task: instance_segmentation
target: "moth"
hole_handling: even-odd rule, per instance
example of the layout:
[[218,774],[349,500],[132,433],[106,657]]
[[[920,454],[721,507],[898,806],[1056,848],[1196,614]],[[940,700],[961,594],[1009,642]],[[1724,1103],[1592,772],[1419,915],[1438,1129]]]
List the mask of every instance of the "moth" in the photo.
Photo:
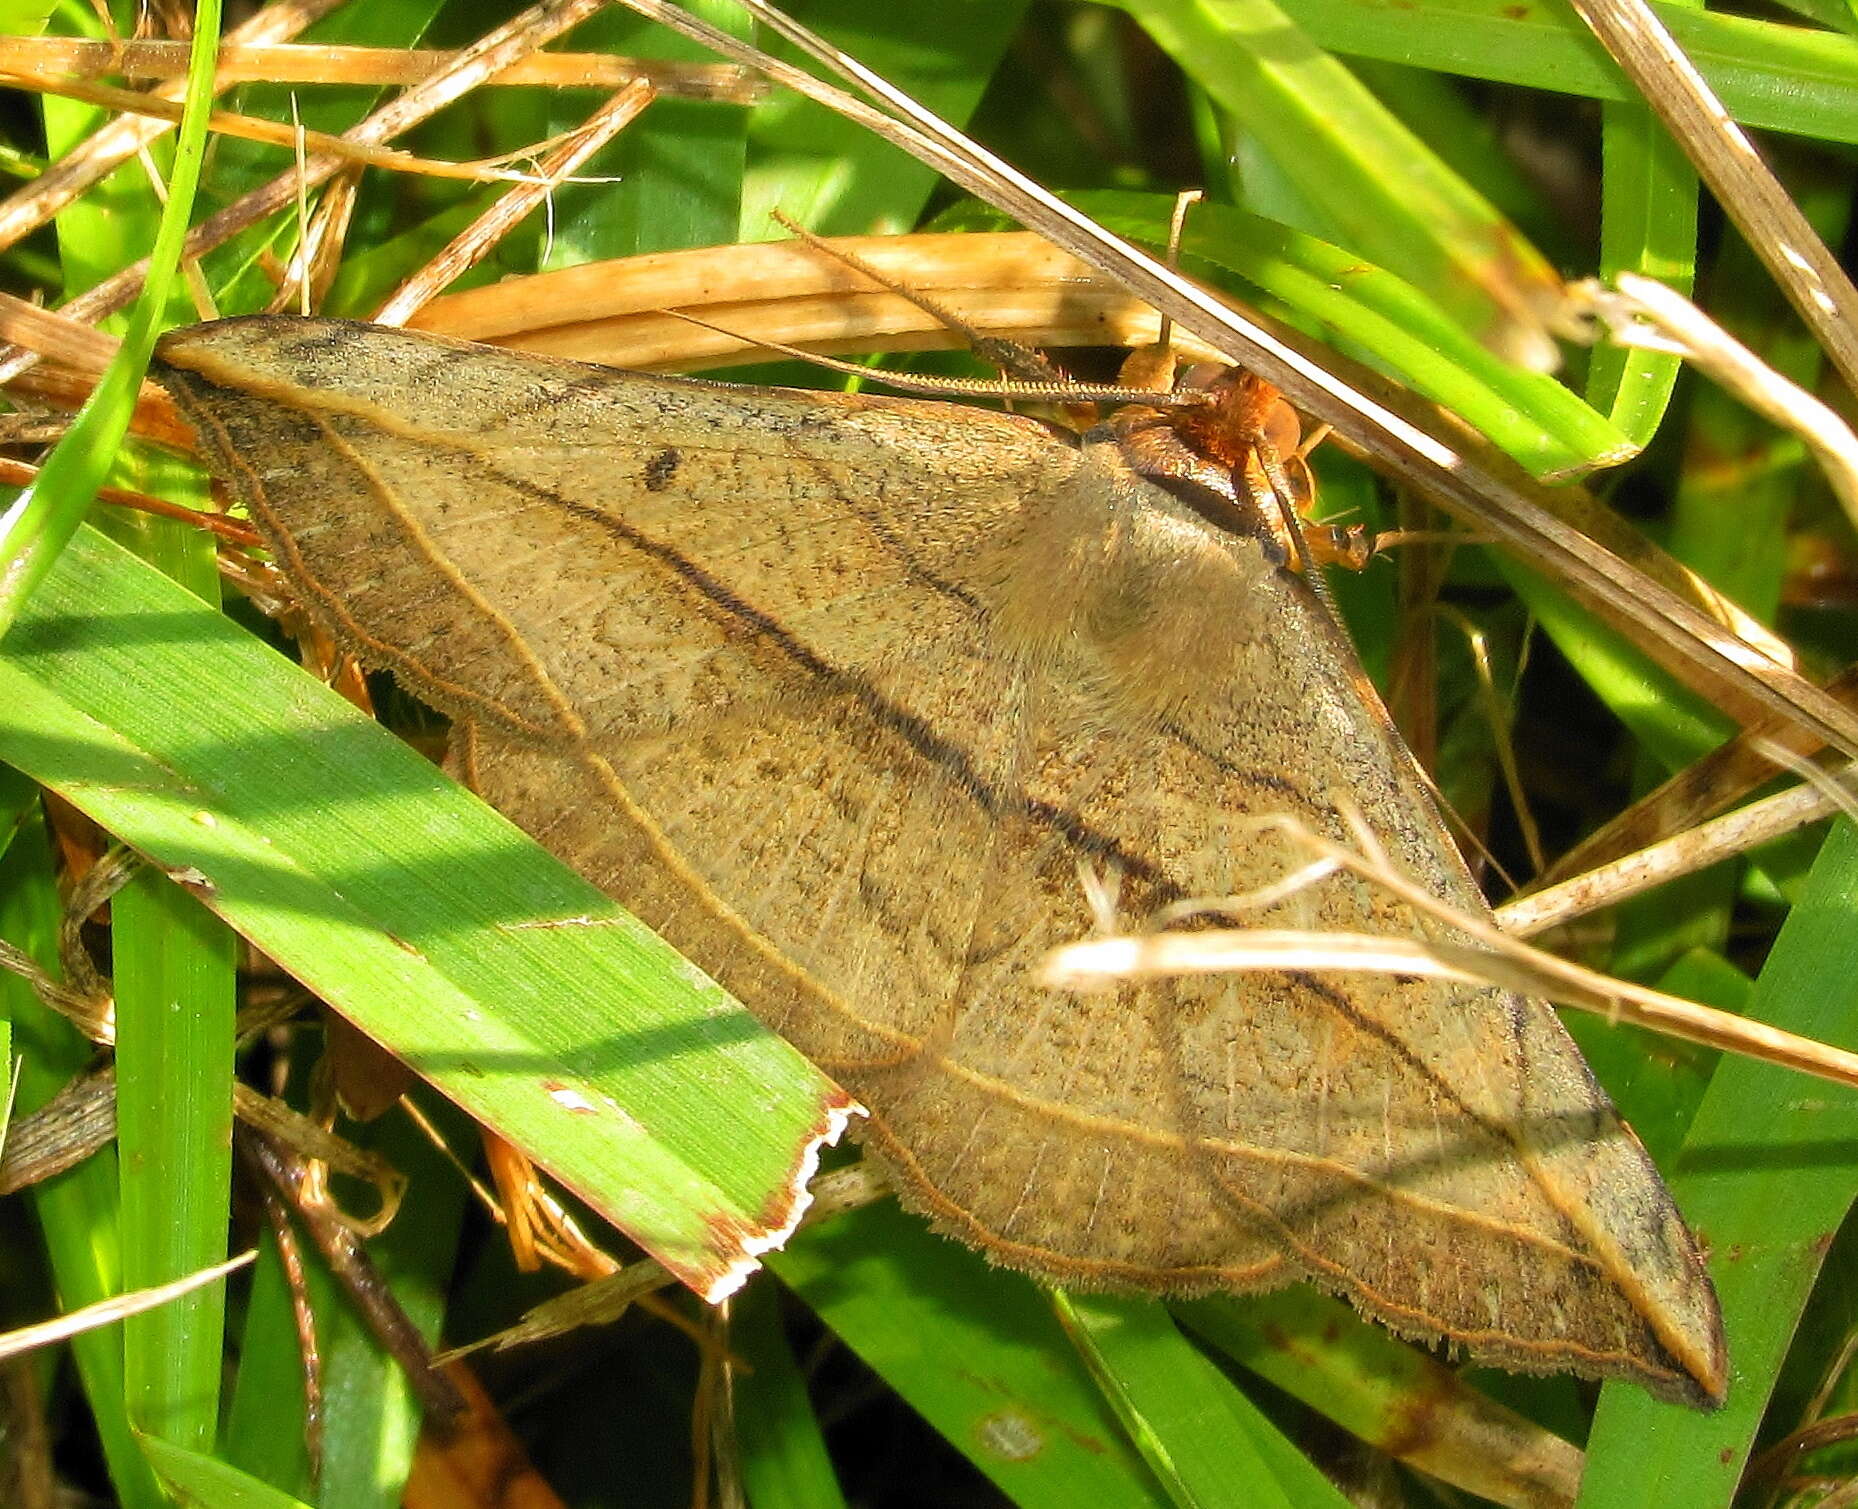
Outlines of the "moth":
[[[1123,408],[1079,439],[1029,419],[929,401],[741,387],[628,373],[339,321],[260,317],[204,324],[166,337],[154,372],[198,430],[202,458],[243,499],[309,614],[344,645],[452,718],[452,768],[487,800],[673,943],[869,1107],[867,1142],[910,1207],[995,1260],[1056,1283],[1183,1294],[1314,1281],[1394,1328],[1514,1369],[1633,1379],[1664,1397],[1712,1406],[1726,1388],[1721,1319],[1697,1249],[1654,1169],[1546,1004],[1497,989],[1405,978],[1292,971],[1134,983],[1093,995],[1042,990],[1033,973],[1050,948],[1092,931],[1086,876],[1104,883],[1129,929],[1180,899],[1248,893],[1281,877],[1294,858],[1251,819],[1281,813],[1343,840],[1342,805],[1363,813],[1390,859],[1455,908],[1484,904],[1346,640],[1253,498],[1247,451],[1214,419],[1243,376],[1218,379],[1199,409]],[[1260,924],[1425,936],[1435,923],[1356,878],[1337,874],[1259,914]]]

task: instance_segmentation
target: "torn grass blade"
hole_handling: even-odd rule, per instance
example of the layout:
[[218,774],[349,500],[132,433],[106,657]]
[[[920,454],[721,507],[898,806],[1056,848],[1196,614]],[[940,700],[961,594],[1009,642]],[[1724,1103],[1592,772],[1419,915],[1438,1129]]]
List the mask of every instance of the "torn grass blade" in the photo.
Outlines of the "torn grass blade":
[[0,753],[136,847],[284,967],[472,1113],[533,1156],[700,1293],[727,1294],[799,1215],[818,1143],[836,1136],[852,1109],[840,1091],[649,932],[400,743],[259,642],[97,534],[81,532],[0,648],[0,700],[13,711],[0,732]]

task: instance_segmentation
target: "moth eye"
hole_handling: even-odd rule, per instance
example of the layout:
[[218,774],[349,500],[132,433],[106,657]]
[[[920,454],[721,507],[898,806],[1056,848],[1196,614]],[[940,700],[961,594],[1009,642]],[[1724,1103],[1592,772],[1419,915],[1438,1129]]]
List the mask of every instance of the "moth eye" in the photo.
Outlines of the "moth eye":
[[1218,382],[1229,375],[1232,369],[1226,365],[1214,362],[1199,362],[1185,368],[1179,376],[1176,385],[1177,391],[1203,391],[1211,388]]
[[1290,559],[1285,544],[1248,495],[1179,475],[1151,475],[1147,479],[1190,509],[1200,518],[1220,532],[1257,540],[1263,547],[1266,559],[1276,566],[1283,566]]

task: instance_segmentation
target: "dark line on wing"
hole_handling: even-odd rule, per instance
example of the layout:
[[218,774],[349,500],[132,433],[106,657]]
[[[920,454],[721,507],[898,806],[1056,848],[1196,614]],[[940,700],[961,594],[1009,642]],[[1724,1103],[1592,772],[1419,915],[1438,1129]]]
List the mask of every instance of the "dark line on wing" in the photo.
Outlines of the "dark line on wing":
[[[854,499],[844,498],[852,512],[900,558],[906,563],[911,575],[939,594],[956,602],[978,614],[984,613],[982,602],[965,589],[945,580],[921,564],[906,544],[874,511],[860,508]],[[821,481],[830,484],[830,478],[826,476],[824,464],[809,458],[795,458],[810,461]]]
[[1415,1054],[1405,1040],[1383,1024],[1360,1013],[1344,993],[1315,974],[1303,970],[1289,973],[1353,1027],[1383,1043],[1392,1054],[1440,1092],[1443,1099],[1500,1145],[1515,1146],[1515,1139],[1468,1106],[1435,1071]]
[[1093,829],[1076,815],[1045,802],[1006,800],[977,773],[965,751],[936,733],[924,720],[886,700],[864,678],[824,660],[767,613],[746,602],[701,567],[662,542],[647,537],[615,517],[515,474],[497,471],[497,480],[514,490],[557,507],[612,534],[629,547],[656,560],[715,607],[748,626],[805,671],[850,696],[879,724],[926,760],[942,769],[990,818],[1019,813],[1053,831],[1090,856],[1116,864],[1123,872],[1152,886],[1157,905],[1179,899],[1188,893],[1149,860],[1127,850],[1117,839]]
[[1294,800],[1310,812],[1318,812],[1322,810],[1299,784],[1287,777],[1253,766],[1240,766],[1201,743],[1170,718],[1160,724],[1163,733],[1205,761],[1221,774],[1242,782],[1254,783],[1287,798]]

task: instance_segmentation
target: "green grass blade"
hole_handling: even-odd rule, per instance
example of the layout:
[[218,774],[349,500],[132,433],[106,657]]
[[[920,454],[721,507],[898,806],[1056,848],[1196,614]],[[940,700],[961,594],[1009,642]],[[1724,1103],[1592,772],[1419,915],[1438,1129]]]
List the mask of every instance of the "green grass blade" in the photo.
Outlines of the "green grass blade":
[[[117,1006],[116,1079],[124,1286],[137,1290],[163,1284],[224,1260],[230,1215],[231,1123],[237,937],[166,877],[146,872],[133,878],[111,907],[111,962]],[[226,1288],[214,1284],[124,1322],[122,1342],[128,1405],[139,1430],[197,1450],[211,1446],[219,1426]],[[213,536],[177,521],[110,510],[105,521],[109,533],[213,606],[220,600]],[[133,452],[117,459],[116,479],[177,501],[206,502],[198,475],[172,458]]]
[[[157,873],[134,876],[111,908],[111,961],[117,1005],[116,1072],[125,1284],[131,1288],[155,1287],[223,1260],[230,1212],[230,1147],[237,938],[187,894]],[[205,1447],[218,1429],[225,1289],[217,1284],[124,1323],[126,1383],[137,1428],[183,1445]],[[113,534],[211,604],[219,602],[213,537],[172,520],[111,514]],[[205,491],[177,463],[131,456],[119,468],[148,490],[178,499]]]
[[[1483,79],[1609,101],[1637,101],[1637,96],[1605,51],[1568,8],[1538,0],[1413,0],[1400,6],[1396,22],[1386,7],[1361,0],[1283,0],[1284,8],[1317,44],[1339,54],[1364,56]],[[1742,123],[1847,144],[1858,142],[1858,43],[1848,36],[1653,1],[1652,8],[1713,87],[1730,114]]]
[[[939,182],[936,174],[896,148],[820,106],[793,96],[779,94],[755,111],[750,130],[750,166],[742,188],[742,235],[750,240],[786,236],[768,218],[776,208],[823,234],[899,233],[912,229]],[[956,126],[965,125],[977,106],[1025,12],[1026,0],[990,0],[987,4],[888,5],[862,0],[808,0],[785,9]],[[797,62],[800,55],[778,43],[773,53]]]
[[[1613,102],[1604,108],[1601,277],[1611,279],[1623,270],[1654,278],[1688,294],[1694,282],[1698,208],[1698,179],[1680,147],[1646,106]],[[1587,401],[1611,419],[1639,450],[1649,443],[1663,419],[1682,363],[1673,353],[1601,343],[1591,355],[1586,386]]]
[[557,1175],[695,1286],[714,1293],[747,1265],[746,1251],[790,1213],[788,1193],[843,1101],[839,1091],[635,921],[346,703],[175,585],[92,533],[81,534],[0,650],[0,753],[132,843],[367,1032]]
[[1455,80],[1449,76],[1399,64],[1358,57],[1350,60],[1351,71],[1455,172],[1514,224],[1559,268],[1578,266],[1592,257],[1583,227],[1572,225],[1550,204],[1537,177],[1525,169],[1510,150],[1500,118],[1494,118]]
[[[1714,1050],[1584,1013],[1569,1012],[1565,1022],[1583,1054],[1660,1169],[1673,1166],[1720,1055]],[[1745,1012],[1753,981],[1710,947],[1687,948],[1650,983],[1659,990],[1727,1011]]]
[[[741,219],[741,192],[745,167],[748,114],[739,107],[662,98],[579,171],[584,177],[616,176],[629,190],[615,197],[606,183],[565,184],[559,191],[537,265],[539,271],[654,251],[725,244],[735,239]],[[697,44],[615,8],[591,19],[575,32],[576,46],[594,51],[671,60],[710,61],[712,55]],[[584,117],[590,95],[555,96],[550,103],[547,122],[550,134],[572,128]],[[702,0],[689,8],[702,19],[742,36],[746,25],[738,8],[724,0]]]
[[747,1287],[730,1308],[729,1346],[745,1365],[734,1381],[734,1419],[742,1482],[753,1509],[843,1509],[845,1502],[801,1373],[781,1326],[779,1287],[760,1281]]
[[305,1502],[238,1471],[218,1458],[150,1436],[143,1444],[162,1480],[175,1492],[181,1502],[205,1509],[309,1509]]
[[805,1230],[767,1264],[855,1352],[1022,1509],[1162,1509],[1169,1501],[1122,1433],[1035,1285],[934,1234],[892,1203],[883,1201]]
[[1228,1357],[1331,1420],[1353,1436],[1450,1485],[1500,1503],[1548,1504],[1569,1499],[1581,1476],[1580,1450],[1485,1396],[1432,1357],[1361,1318],[1342,1301],[1297,1284],[1270,1294],[1176,1302],[1170,1307],[1184,1325]]
[[1052,1295],[1059,1316],[1144,1458],[1180,1509],[1216,1509],[1216,1505],[1257,1509],[1346,1509],[1347,1501],[1212,1363],[1183,1337],[1160,1302],[1100,1294]]
[[[123,1292],[115,1150],[107,1149],[31,1191],[61,1308],[69,1312]],[[126,1405],[120,1329],[110,1326],[74,1337],[70,1344],[116,1495],[125,1509],[157,1509],[165,1502],[131,1427]],[[56,942],[63,909],[53,872],[50,839],[36,802],[0,861],[0,936],[31,954],[45,968],[57,970]],[[22,979],[0,970],[0,1012],[9,1018],[19,1066],[18,1114],[38,1109],[91,1060],[93,1048],[62,1018],[40,1003]]]
[[16,35],[37,35],[43,32],[50,14],[57,8],[57,0],[5,0],[0,5],[0,26],[5,32]]
[[[262,1240],[245,1303],[236,1380],[232,1389],[219,1455],[228,1465],[300,1498],[315,1497],[305,1434],[306,1399],[305,1370],[290,1293],[277,1245],[267,1237]],[[306,1256],[303,1281],[317,1320],[319,1347],[327,1326],[356,1325],[326,1269]],[[362,1407],[381,1403],[365,1386],[361,1391]],[[329,1359],[325,1359],[323,1383],[327,1388]]]
[[[1637,1509],[1653,1502],[1667,1509],[1705,1509],[1730,1502],[1779,1369],[1826,1252],[1858,1189],[1858,1094],[1743,1058],[1724,1058],[1693,1121],[1671,1185],[1678,1204],[1709,1248],[1711,1273],[1722,1302],[1732,1371],[1727,1404],[1718,1414],[1704,1415],[1656,1403],[1640,1392],[1610,1384],[1604,1391],[1589,1444],[1589,1467],[1580,1502],[1583,1509]],[[1759,1021],[1845,1046],[1858,1043],[1858,975],[1851,970],[1851,926],[1858,909],[1858,835],[1843,822],[1834,828],[1756,983],[1747,1014]]]
[[[145,871],[113,899],[112,912],[117,1018],[118,1141],[122,1184],[123,1282],[129,1290],[153,1287],[225,1260],[229,1217],[235,996],[236,937],[172,881]],[[210,1446],[217,1432],[226,1288],[216,1283],[125,1321],[123,1345],[129,1406],[140,1430],[197,1450]]]
[[[1505,336],[1518,318],[1527,323],[1556,296],[1559,284],[1548,264],[1500,214],[1370,94],[1338,60],[1321,50],[1273,0],[1119,0],[1159,45],[1249,134],[1255,135],[1323,219],[1320,231],[1423,290],[1464,330],[1485,338]],[[1541,358],[1536,334],[1528,351]]]
[[1642,743],[1647,753],[1673,772],[1723,741],[1733,730],[1733,723],[1722,710],[1691,690],[1620,635],[1596,622],[1592,615],[1533,572],[1498,557],[1498,567],[1557,648],[1587,684]]
[[42,467],[36,480],[0,517],[0,635],[12,623],[81,522],[126,436],[136,397],[173,286],[202,168],[219,24],[219,0],[200,0],[196,13],[196,34],[190,57],[184,119],[176,135],[175,159],[146,280],[122,345],[96,389]]

